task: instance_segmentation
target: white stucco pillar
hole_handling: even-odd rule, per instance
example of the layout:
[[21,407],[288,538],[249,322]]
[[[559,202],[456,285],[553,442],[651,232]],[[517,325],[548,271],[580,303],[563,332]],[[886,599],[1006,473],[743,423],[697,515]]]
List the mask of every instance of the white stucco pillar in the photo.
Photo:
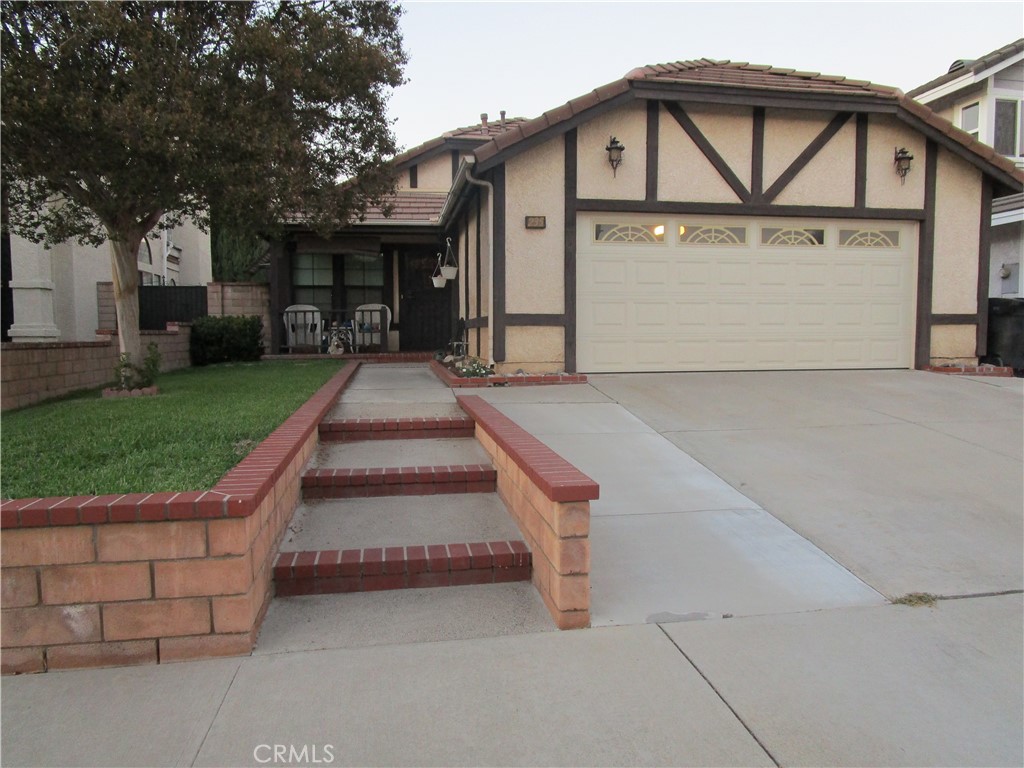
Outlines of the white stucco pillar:
[[10,285],[12,290],[13,320],[9,333],[13,342],[41,342],[58,340],[61,334],[55,322],[54,307],[55,285],[53,279],[52,252],[42,246],[12,235],[11,240],[12,279]]

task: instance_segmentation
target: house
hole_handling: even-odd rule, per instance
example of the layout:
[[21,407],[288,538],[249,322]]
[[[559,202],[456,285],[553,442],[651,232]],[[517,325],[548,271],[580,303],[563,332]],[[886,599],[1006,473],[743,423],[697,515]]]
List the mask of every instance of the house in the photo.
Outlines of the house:
[[[50,342],[96,341],[96,331],[102,327],[98,284],[108,284],[111,279],[110,245],[84,246],[69,240],[50,249],[4,232],[3,252],[5,313],[3,327],[4,341],[27,342]],[[140,285],[205,285],[212,280],[210,236],[187,220],[182,225],[166,231],[153,233],[141,243],[138,260]]]
[[[974,138],[1015,162],[1019,169],[1024,166],[1024,37],[976,60],[956,60],[947,73],[910,91],[907,95],[926,105]],[[1018,193],[993,200],[990,264],[988,276],[988,295],[992,298],[1022,298],[1021,256],[1024,251],[1024,195]]]
[[[397,158],[400,185],[393,214],[368,217],[326,242],[297,231],[276,247],[271,279],[278,309],[303,298],[327,300],[327,293],[302,293],[298,288],[330,287],[333,310],[350,284],[399,304],[398,348],[415,348],[418,325],[463,318],[470,352],[494,363],[499,372],[560,370],[586,372],[884,368],[914,368],[951,360],[976,362],[986,343],[986,283],[992,198],[1022,192],[1024,177],[1014,164],[893,88],[840,77],[749,64],[704,59],[644,67],[535,118],[453,132]],[[459,275],[442,289],[430,288],[429,272],[450,237]],[[408,310],[419,297],[441,297],[430,311]],[[359,253],[378,270],[358,272]],[[321,252],[331,258],[302,259]]]

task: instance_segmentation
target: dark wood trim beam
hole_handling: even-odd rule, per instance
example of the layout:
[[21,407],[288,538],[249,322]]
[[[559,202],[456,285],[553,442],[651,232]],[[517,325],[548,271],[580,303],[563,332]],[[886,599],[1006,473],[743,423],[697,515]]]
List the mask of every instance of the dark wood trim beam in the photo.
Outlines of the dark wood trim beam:
[[542,314],[517,313],[506,315],[506,327],[516,326],[520,327],[525,326],[560,327],[565,327],[566,321],[566,314]]
[[651,201],[657,200],[658,194],[659,138],[660,102],[651,100],[647,102],[646,143],[646,200]]
[[993,190],[992,180],[982,174],[982,194],[979,227],[979,239],[977,301],[977,323],[976,354],[980,357],[987,355],[988,307],[991,236],[991,225]]
[[666,109],[679,124],[741,201],[750,202],[751,194],[717,151],[679,104],[671,102],[665,102]]
[[459,278],[463,284],[464,308],[464,314],[460,312],[460,317],[464,318],[470,316],[470,249],[469,226],[470,218],[468,209],[464,216],[463,268],[460,272]]
[[454,182],[458,169],[460,162],[460,152],[454,148],[451,152],[451,177],[453,182]]
[[830,122],[790,165],[769,188],[764,194],[763,201],[769,203],[774,200],[841,129],[853,114],[849,112],[842,112],[834,116]]
[[869,116],[864,113],[858,113],[856,117],[855,173],[854,207],[861,208],[866,208],[868,135]]
[[932,314],[930,320],[932,326],[941,325],[974,325],[978,323],[979,317],[974,314]]
[[564,370],[569,373],[576,373],[577,340],[576,335],[577,313],[576,301],[577,244],[577,203],[578,181],[577,152],[577,130],[573,129],[565,134],[564,143],[564,267],[563,279],[564,349]]
[[914,363],[915,368],[924,368],[930,364],[930,359],[933,285],[937,167],[938,146],[935,141],[929,139],[926,143],[925,174],[925,217],[919,228],[916,331]]
[[763,203],[763,198],[764,139],[765,135],[765,107],[754,107],[752,117],[752,152],[750,202],[755,203]]
[[632,91],[635,98],[660,100],[668,102],[726,104],[753,107],[797,109],[834,112],[851,111],[895,114],[900,108],[895,102],[868,96],[816,96],[804,93],[764,92],[715,86],[711,87],[688,86],[684,89],[650,84],[634,84]]
[[594,212],[605,212],[646,213],[672,215],[683,214],[714,215],[815,217],[892,220],[911,220],[922,221],[926,217],[923,209],[853,208],[855,207],[716,203],[662,201],[650,203],[642,201],[591,199],[579,199],[575,201],[577,211]]
[[413,164],[409,168],[409,180],[410,188],[414,189],[418,188],[418,165]]
[[475,329],[486,328],[490,325],[488,319],[485,315],[484,317],[478,317],[466,320],[466,325],[467,329]]
[[626,91],[581,112],[548,128],[521,140],[494,156],[477,164],[475,173],[480,173],[495,167],[516,156],[557,136],[577,128],[578,126],[634,100],[637,96],[631,91]]
[[[481,265],[482,261],[481,249],[482,237],[482,193],[478,190],[476,196],[476,220],[477,224],[476,233],[475,252],[475,265],[476,317],[480,317],[482,313],[481,305],[482,283]],[[477,334],[477,357],[481,357],[482,347],[480,334]],[[467,305],[467,316],[471,313]]]
[[493,284],[491,288],[493,295],[492,349],[495,362],[504,362],[506,354],[505,323],[506,305],[506,202],[505,165],[494,167],[491,180],[494,190],[493,211],[494,231],[493,235],[494,251],[492,255],[493,265]]

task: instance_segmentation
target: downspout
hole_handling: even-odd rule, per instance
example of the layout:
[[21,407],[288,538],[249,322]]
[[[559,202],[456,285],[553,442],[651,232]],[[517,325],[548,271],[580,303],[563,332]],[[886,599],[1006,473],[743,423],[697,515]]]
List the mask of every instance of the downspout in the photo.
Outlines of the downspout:
[[466,180],[471,184],[486,188],[488,192],[488,260],[489,266],[488,289],[488,364],[493,366],[495,362],[493,354],[494,342],[494,328],[495,324],[494,315],[494,189],[492,183],[476,178],[472,175],[472,168],[475,164],[475,157],[468,155],[463,159],[466,164]]

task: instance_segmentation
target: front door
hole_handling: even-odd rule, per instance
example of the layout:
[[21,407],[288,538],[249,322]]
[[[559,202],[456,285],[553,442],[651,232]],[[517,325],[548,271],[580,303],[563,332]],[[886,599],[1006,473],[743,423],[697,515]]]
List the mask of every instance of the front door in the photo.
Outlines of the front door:
[[452,288],[456,281],[448,281],[443,288],[434,288],[431,278],[437,263],[437,254],[424,251],[402,253],[400,265],[400,350],[405,351],[434,351],[447,347],[452,335]]

